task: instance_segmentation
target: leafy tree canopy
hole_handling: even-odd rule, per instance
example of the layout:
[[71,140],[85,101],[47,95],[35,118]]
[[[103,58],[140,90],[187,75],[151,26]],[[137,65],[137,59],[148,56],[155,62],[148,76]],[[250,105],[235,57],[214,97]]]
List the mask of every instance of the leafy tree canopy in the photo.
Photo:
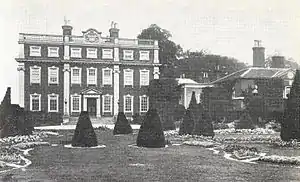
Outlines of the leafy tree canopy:
[[151,24],[148,28],[142,30],[142,31],[138,36],[139,39],[147,39],[158,40],[159,50],[159,58],[161,65],[162,63],[161,72],[161,76],[164,77],[174,77],[174,72],[175,60],[177,60],[177,56],[182,52],[182,47],[169,39],[172,37],[171,33],[167,30],[162,28],[155,24]]

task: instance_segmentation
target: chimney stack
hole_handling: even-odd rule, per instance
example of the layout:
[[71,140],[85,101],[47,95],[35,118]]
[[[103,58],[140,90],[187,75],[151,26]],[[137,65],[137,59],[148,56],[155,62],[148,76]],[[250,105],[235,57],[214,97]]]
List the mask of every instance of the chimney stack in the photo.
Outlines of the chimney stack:
[[119,29],[117,27],[117,23],[116,23],[113,21],[112,20],[111,27],[109,30],[110,36],[112,38],[119,38]]
[[70,24],[69,26],[70,20],[67,20],[65,16],[64,21],[64,25],[62,26],[63,32],[63,37],[65,41],[65,36],[71,36],[72,34],[72,30],[73,28]]
[[265,49],[261,44],[261,40],[254,40],[254,47],[252,48],[253,50],[253,67],[265,67]]
[[272,60],[271,67],[274,68],[284,68],[285,66],[284,61],[284,57],[282,56],[277,55],[279,56],[272,56]]

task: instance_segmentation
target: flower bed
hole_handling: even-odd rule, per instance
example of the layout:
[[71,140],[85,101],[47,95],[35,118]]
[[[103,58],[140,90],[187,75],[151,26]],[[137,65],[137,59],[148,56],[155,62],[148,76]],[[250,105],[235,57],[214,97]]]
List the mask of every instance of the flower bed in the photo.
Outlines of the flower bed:
[[248,136],[220,136],[213,139],[214,141],[228,143],[237,143],[235,142],[242,143],[268,143],[270,144],[276,142],[281,141],[280,137],[279,136],[271,135],[250,135]]
[[249,159],[250,158],[256,157],[260,154],[259,153],[257,149],[258,148],[245,146],[239,145],[226,145],[223,150],[226,152],[231,153],[232,153],[233,157],[239,160]]
[[48,135],[44,132],[34,132],[34,134],[32,135],[18,136],[3,138],[0,139],[0,173],[1,171],[10,170],[8,169],[23,167],[29,165],[31,162],[27,159],[21,156],[27,154],[29,150],[27,149],[42,145],[49,145],[49,143],[47,142],[42,142],[43,138],[47,136]]
[[290,148],[299,149],[300,147],[300,142],[296,141],[298,140],[285,141],[279,140],[281,141],[274,141],[271,143],[273,147],[286,148]]
[[294,157],[284,156],[272,155],[270,156],[262,156],[258,159],[259,161],[275,163],[280,164],[298,165],[300,165],[300,156]]
[[216,145],[215,143],[207,141],[186,141],[182,143],[184,144],[194,146],[199,146],[207,148],[215,147]]
[[254,134],[259,135],[272,134],[277,133],[274,130],[270,129],[259,128],[253,129],[239,129],[229,128],[231,129],[227,129],[215,130],[213,131],[217,134],[233,134],[231,133],[238,134]]

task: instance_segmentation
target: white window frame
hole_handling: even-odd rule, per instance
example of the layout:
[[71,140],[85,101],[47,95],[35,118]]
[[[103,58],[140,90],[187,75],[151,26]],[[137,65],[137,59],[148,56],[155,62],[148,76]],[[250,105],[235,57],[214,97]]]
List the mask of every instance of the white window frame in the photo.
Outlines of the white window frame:
[[[87,68],[87,85],[97,85],[97,68],[91,67],[89,68]],[[95,70],[94,80],[92,83],[91,81],[89,73],[90,73],[90,70]]]
[[39,57],[41,56],[41,46],[30,46],[29,48],[30,50],[29,56],[30,54],[30,56]]
[[[72,96],[71,94],[71,112],[81,112],[81,95],[77,94],[73,94]],[[79,98],[79,109],[78,110],[74,110],[73,107],[73,99],[75,98]]]
[[[108,68],[103,68],[102,71],[102,85],[112,85],[112,76],[113,78],[112,73],[112,69],[107,67]],[[110,78],[106,78],[104,74],[105,71],[110,71]]]
[[[134,60],[134,51],[132,50],[123,50],[123,60]],[[126,56],[131,56],[129,58]]]
[[207,72],[203,72],[203,78],[208,78],[208,73]]
[[82,57],[81,52],[82,52],[82,48],[78,47],[71,47],[71,57],[74,58],[81,58]]
[[[59,95],[57,94],[51,93],[53,94],[48,94],[48,112],[58,112],[59,102]],[[52,100],[52,98],[55,98],[56,102],[56,109],[55,110],[51,110],[50,104],[50,100]]]
[[[124,86],[133,86],[133,81],[134,77],[133,79],[134,75],[134,70],[132,69],[124,69],[123,72],[124,82]],[[130,74],[131,80],[125,80],[127,79],[126,74]]]
[[287,88],[289,88],[291,92],[291,90],[292,86],[285,86],[284,89],[283,93],[283,97],[284,99],[288,99],[287,94]]
[[[30,84],[41,84],[41,67],[39,66],[33,65],[35,66],[30,66]],[[33,78],[33,69],[37,69],[38,71],[38,78],[34,79]]]
[[[54,66],[50,67],[48,67],[48,85],[53,84],[59,84],[59,68]],[[51,71],[55,71],[56,73],[56,81],[55,82],[51,81],[52,75],[50,73]]]
[[59,57],[59,47],[48,47],[48,57]]
[[[145,95],[141,95],[143,96],[140,96],[140,108],[139,106],[140,110],[140,113],[144,113],[148,111],[149,109],[149,97]],[[147,99],[147,110],[145,111],[142,110],[142,99],[145,98]]]
[[149,61],[150,59],[150,51],[141,50],[140,52],[139,50],[139,59],[142,60]]
[[97,58],[98,56],[97,57],[98,51],[98,49],[96,48],[86,48],[86,54],[87,58]]
[[[123,99],[124,103],[123,106],[124,104],[124,109],[123,107],[124,113],[133,113],[133,107],[134,103],[133,105],[134,100],[134,96],[127,94],[129,95],[124,95]],[[131,100],[131,111],[126,111],[126,98],[130,98]]]
[[[112,113],[112,109],[113,105],[112,106],[113,102],[113,96],[108,94],[104,95],[102,95],[102,112],[105,113]],[[105,97],[109,97],[110,99],[110,110],[105,110],[105,104],[104,100],[105,102]]]
[[[30,94],[30,111],[35,111],[33,112],[41,111],[41,94],[33,93],[35,94]],[[37,97],[38,95],[39,103],[39,109],[37,110],[33,110],[32,103],[33,103],[32,100],[33,97]]]
[[[71,84],[80,84],[81,86],[81,68],[77,67],[72,67],[71,70]],[[74,69],[79,69],[79,76],[77,77],[79,77],[78,81],[74,80],[74,76],[73,75]]]
[[[149,85],[150,75],[150,71],[145,69],[141,70],[140,71],[140,86],[148,86]],[[144,73],[147,72],[146,75],[147,73],[147,78],[144,79],[146,79],[145,82],[142,78],[143,74]]]
[[[113,49],[102,49],[102,59],[113,59]],[[109,51],[109,54],[105,54],[106,51],[108,53]]]

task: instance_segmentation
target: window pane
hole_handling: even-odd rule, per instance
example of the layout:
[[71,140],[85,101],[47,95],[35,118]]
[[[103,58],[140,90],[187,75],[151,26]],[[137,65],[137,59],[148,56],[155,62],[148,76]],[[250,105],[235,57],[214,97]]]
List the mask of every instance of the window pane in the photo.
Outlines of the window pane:
[[49,82],[52,83],[58,83],[58,68],[50,68],[49,71]]
[[73,97],[73,111],[79,111],[79,97]]
[[104,96],[104,102],[103,100],[104,104],[104,111],[106,111],[110,112],[111,110],[111,96]]
[[57,98],[56,96],[50,96],[50,104],[49,102],[50,109],[48,110],[52,111],[56,111],[57,109],[57,101],[58,103]]
[[40,68],[36,68],[32,67],[30,69],[31,74],[30,77],[31,83],[40,83]]
[[112,80],[111,70],[103,70],[103,84],[106,85],[110,85]]
[[148,97],[141,97],[141,112],[147,112],[148,108]]
[[39,96],[32,96],[32,110],[35,111],[39,111],[39,103],[40,105],[39,100]]
[[126,98],[125,96],[125,112],[131,112],[132,98],[131,96],[127,96]]

